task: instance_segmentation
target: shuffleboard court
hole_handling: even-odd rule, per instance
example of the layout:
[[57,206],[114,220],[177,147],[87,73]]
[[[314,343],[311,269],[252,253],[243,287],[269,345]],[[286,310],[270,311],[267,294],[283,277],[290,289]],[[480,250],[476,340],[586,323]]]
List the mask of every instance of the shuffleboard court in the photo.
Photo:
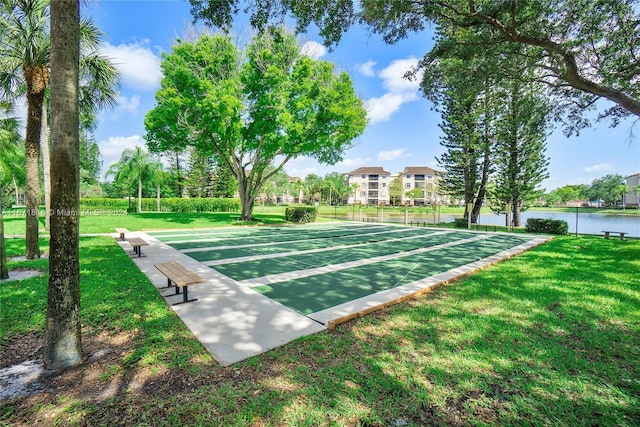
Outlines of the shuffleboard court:
[[349,223],[333,223],[298,226],[200,230],[188,232],[155,232],[149,234],[232,279],[300,313],[310,316],[316,312],[383,291],[409,284],[486,258],[518,246],[531,240],[533,236],[474,232],[446,229],[429,229],[396,225]]
[[354,245],[337,248],[333,247],[302,253],[293,252],[276,254],[272,257],[241,261],[225,260],[213,265],[216,270],[238,281],[284,273],[299,270],[315,268],[373,258],[387,255],[413,251],[424,248],[470,238],[468,234],[459,232],[443,233],[432,233],[426,234],[416,229],[414,233],[397,235],[395,239],[365,244]]
[[[196,300],[187,304],[171,306],[193,333],[221,364],[227,365],[278,346],[302,336],[332,328],[340,323],[415,297],[440,285],[545,242],[550,237],[449,229],[411,227],[397,224],[370,224],[351,222],[335,222],[298,226],[232,227],[210,229],[140,232],[135,235],[150,243],[144,257],[132,257],[168,301],[175,302],[174,292],[166,293],[166,279],[154,266],[160,262],[176,261],[203,278],[204,282],[190,291]],[[128,243],[118,241],[126,250]]]
[[234,246],[223,246],[192,249],[181,249],[184,253],[201,262],[234,258],[242,258],[280,253],[301,251],[349,245],[359,245],[385,241],[393,241],[402,237],[408,237],[428,233],[436,233],[432,230],[403,229],[398,226],[391,229],[362,232],[351,232],[330,237],[316,238],[318,237],[307,238],[303,235],[290,236],[290,240],[286,241],[277,240],[272,243],[255,243],[250,239],[245,238],[242,243]]
[[412,255],[324,274],[305,277],[272,284],[253,287],[253,289],[301,313],[309,315],[315,312],[385,290],[400,286],[477,261],[523,243],[528,239],[509,236],[493,236],[487,238],[419,254]]

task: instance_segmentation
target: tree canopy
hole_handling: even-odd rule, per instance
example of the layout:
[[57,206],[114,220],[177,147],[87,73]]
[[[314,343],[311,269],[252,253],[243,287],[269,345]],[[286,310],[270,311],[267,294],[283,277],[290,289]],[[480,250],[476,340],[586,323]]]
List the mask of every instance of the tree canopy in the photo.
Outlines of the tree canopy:
[[299,156],[312,157],[323,163],[333,164],[340,160],[343,153],[362,132],[366,124],[366,113],[361,99],[356,96],[349,74],[335,72],[333,64],[304,56],[294,36],[277,27],[260,33],[251,41],[245,52],[241,52],[227,35],[205,35],[193,42],[178,41],[170,53],[165,55],[161,65],[164,76],[156,96],[156,105],[145,117],[146,138],[148,146],[153,152],[180,151],[189,146],[217,155],[220,160],[226,162],[238,181],[238,189],[243,208],[242,219],[250,221],[252,207],[262,185],[290,160]]
[[583,109],[594,108],[597,100],[605,98],[614,104],[601,115],[611,117],[616,125],[622,116],[640,116],[640,46],[640,18],[637,0],[542,0],[532,1],[510,0],[386,0],[313,0],[302,2],[291,0],[251,0],[245,3],[238,0],[190,0],[194,17],[223,28],[230,28],[241,3],[245,4],[253,25],[260,29],[289,12],[297,19],[298,30],[303,31],[314,23],[327,45],[335,45],[351,26],[357,23],[365,24],[388,43],[392,44],[433,24],[437,34],[435,47],[424,56],[422,67],[443,58],[492,57],[488,52],[496,52],[517,58],[521,68],[512,74],[519,78],[524,70],[531,70],[534,80],[545,83],[553,94],[566,102],[557,110],[558,116],[568,114],[567,133],[575,132],[589,124],[582,114]]

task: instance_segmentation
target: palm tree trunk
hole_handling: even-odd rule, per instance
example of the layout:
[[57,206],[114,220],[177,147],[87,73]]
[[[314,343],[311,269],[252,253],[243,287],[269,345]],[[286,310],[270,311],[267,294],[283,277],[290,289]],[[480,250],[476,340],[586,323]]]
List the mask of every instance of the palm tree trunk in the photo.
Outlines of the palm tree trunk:
[[79,48],[79,0],[56,0],[50,4],[51,39],[51,120],[51,195],[52,205],[50,249],[50,267],[44,348],[43,352],[45,368],[56,369],[72,366],[82,361],[80,301],[79,240],[79,128],[78,104]]
[[14,175],[13,178],[12,176],[15,193],[15,202],[16,206],[19,205],[19,189]]
[[50,162],[49,143],[49,138],[47,114],[46,101],[42,109],[41,134],[41,143],[42,149],[43,169],[44,187],[45,209],[45,230],[50,231],[50,213],[51,206],[50,187],[51,183],[50,170],[51,166]]
[[142,211],[141,207],[142,189],[141,177],[139,175],[138,180],[138,192],[137,209],[137,213],[141,213]]
[[39,218],[39,194],[40,188],[39,181],[40,141],[42,110],[44,95],[44,89],[40,92],[27,91],[27,98],[28,102],[25,145],[26,169],[27,180],[26,203],[26,255],[27,259],[40,259],[40,254],[38,238]]
[[5,244],[4,233],[4,227],[2,209],[3,204],[2,199],[3,189],[0,189],[0,280],[7,279],[9,278]]

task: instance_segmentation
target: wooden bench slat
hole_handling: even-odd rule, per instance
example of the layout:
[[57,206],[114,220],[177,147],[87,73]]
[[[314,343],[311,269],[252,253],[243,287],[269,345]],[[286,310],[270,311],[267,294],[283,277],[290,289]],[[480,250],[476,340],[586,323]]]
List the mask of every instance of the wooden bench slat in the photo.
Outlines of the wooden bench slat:
[[173,305],[175,305],[197,300],[197,299],[188,300],[188,286],[192,284],[203,283],[205,280],[198,275],[189,270],[176,261],[171,261],[169,262],[161,263],[153,265],[168,278],[170,287],[171,285],[172,281],[176,288],[176,295],[179,294],[179,288],[183,287],[183,301]]

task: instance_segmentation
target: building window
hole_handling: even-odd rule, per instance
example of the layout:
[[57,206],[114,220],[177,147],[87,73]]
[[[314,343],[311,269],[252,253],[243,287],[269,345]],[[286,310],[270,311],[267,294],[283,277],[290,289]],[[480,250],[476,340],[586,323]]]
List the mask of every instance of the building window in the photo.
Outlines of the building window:
[[410,189],[411,187],[411,183],[406,183],[405,186],[406,189]]
[[379,177],[379,175],[369,175],[369,180],[372,181],[378,181]]
[[407,179],[410,179],[411,177],[410,173],[409,175],[408,173],[406,176]]
[[365,179],[366,177],[365,173],[364,175],[363,173],[361,176],[362,179]]
[[386,187],[386,183],[383,183],[382,186],[384,189]]
[[432,179],[433,177],[434,176],[430,174],[428,175],[427,176],[428,179]]
[[349,177],[349,179],[353,179],[354,175],[352,174],[350,174]]
[[386,175],[382,175],[382,179],[386,179],[388,177]]
[[421,174],[422,175],[415,175],[414,178],[416,180],[424,181],[425,179],[425,175]]

